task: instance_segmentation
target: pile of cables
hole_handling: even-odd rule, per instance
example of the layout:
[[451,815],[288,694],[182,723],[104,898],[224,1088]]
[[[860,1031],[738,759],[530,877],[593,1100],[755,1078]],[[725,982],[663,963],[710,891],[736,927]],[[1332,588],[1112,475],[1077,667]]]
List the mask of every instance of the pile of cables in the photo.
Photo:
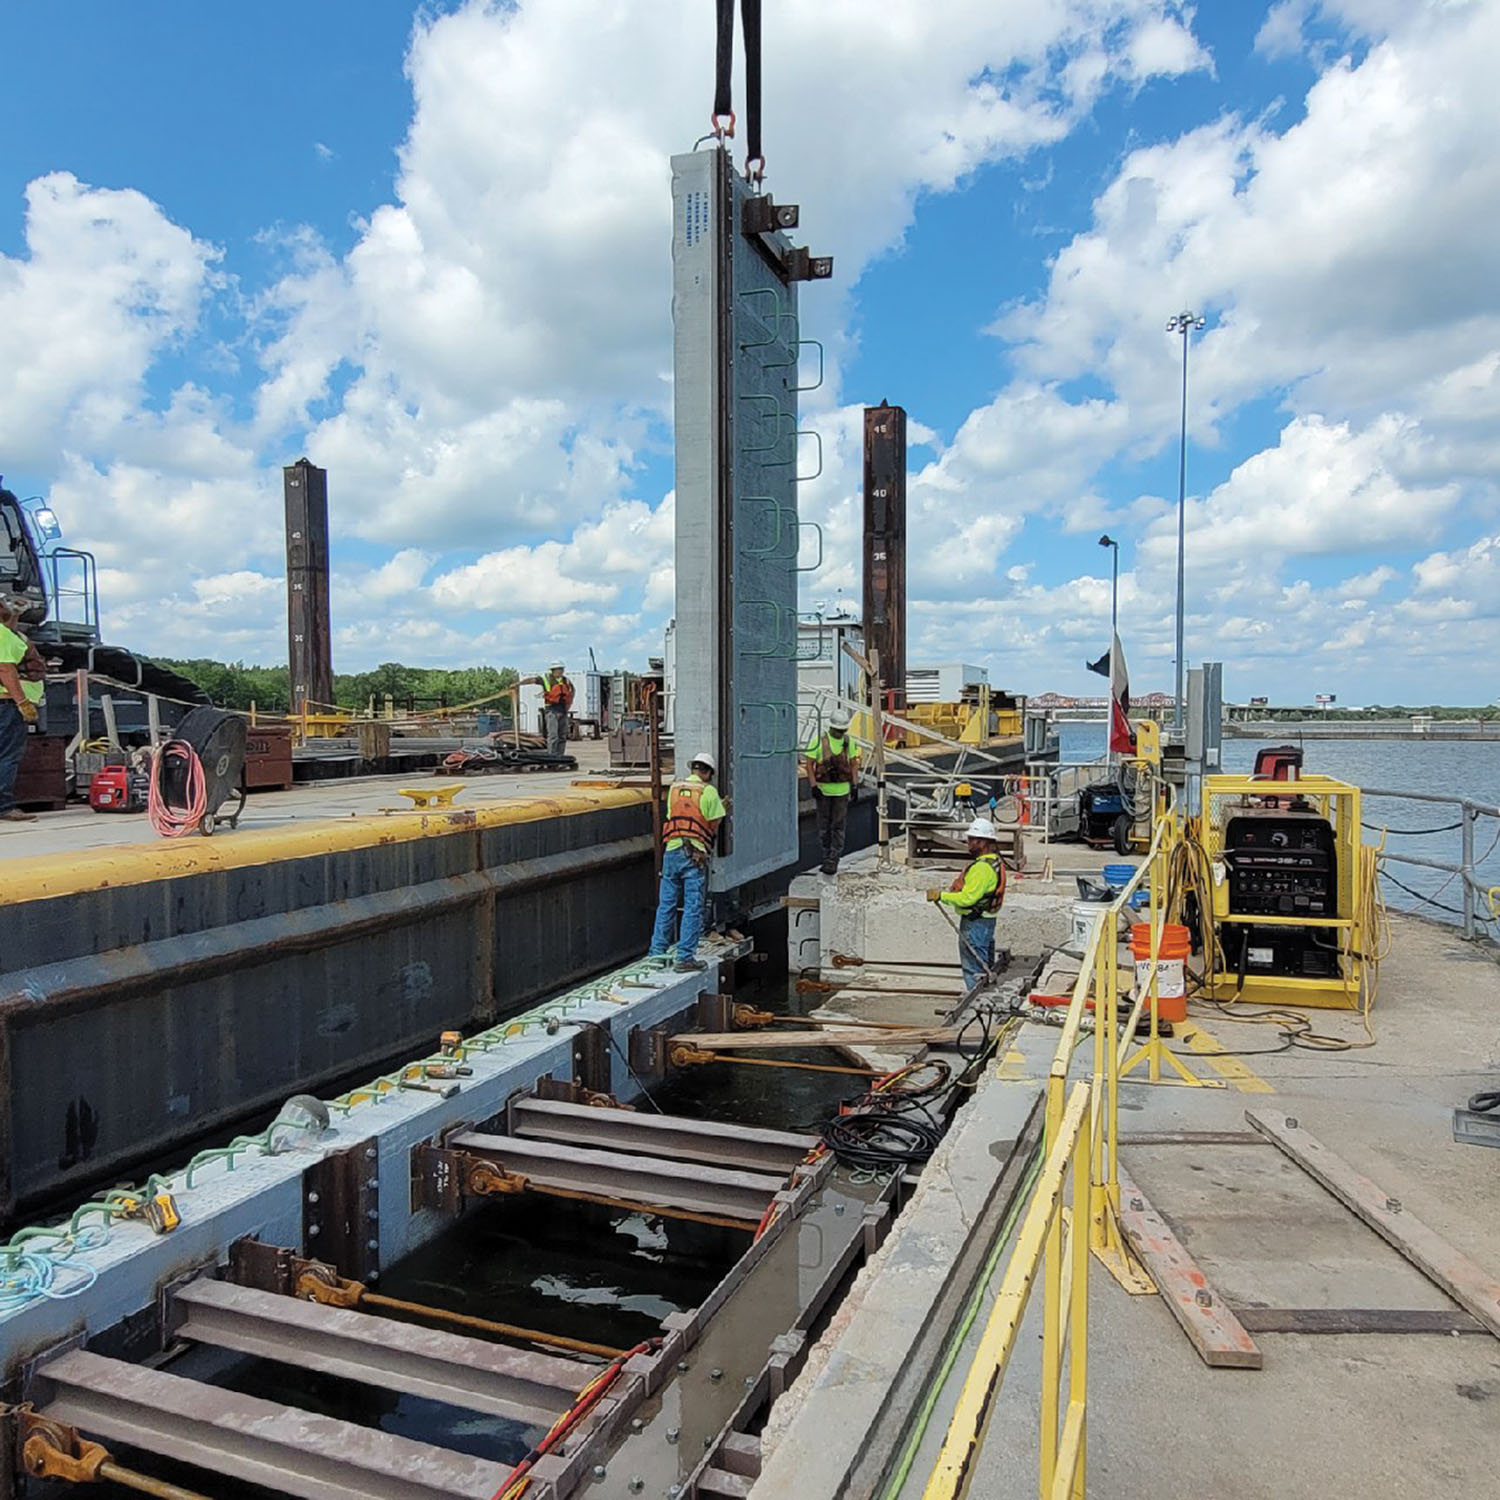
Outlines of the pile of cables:
[[879,1079],[868,1091],[842,1106],[838,1114],[823,1127],[823,1142],[845,1165],[869,1171],[887,1172],[926,1162],[941,1140],[945,1126],[934,1109],[952,1082],[952,1068],[943,1060],[934,1060],[912,1065]]
[[[207,795],[203,766],[194,748],[184,740],[172,739],[163,743],[152,760],[149,781],[147,816],[153,829],[162,836],[172,838],[198,831],[207,813]],[[169,800],[164,781],[169,767],[175,764],[182,765],[184,804]]]

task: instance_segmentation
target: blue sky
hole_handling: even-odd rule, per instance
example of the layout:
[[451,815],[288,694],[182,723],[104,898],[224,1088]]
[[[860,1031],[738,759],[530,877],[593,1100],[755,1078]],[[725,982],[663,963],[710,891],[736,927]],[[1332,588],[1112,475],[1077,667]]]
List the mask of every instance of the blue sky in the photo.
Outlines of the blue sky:
[[[1170,686],[1180,344],[1163,325],[1182,306],[1210,320],[1194,345],[1189,457],[1188,658],[1224,659],[1231,696],[1482,702],[1500,695],[1494,669],[1474,649],[1500,610],[1500,294],[1496,291],[1500,6],[1319,0],[1197,8],[1154,0],[893,0],[887,7],[767,0],[767,151],[772,192],[800,204],[806,242],[839,258],[835,283],[804,289],[804,328],[829,348],[829,379],[804,410],[824,436],[827,471],[802,497],[829,541],[803,602],[858,598],[859,407],[889,397],[910,412],[913,656],[984,661],[1012,689],[1081,691],[1109,628],[1105,529],[1122,541],[1121,627],[1137,690]],[[640,665],[672,609],[668,156],[703,133],[712,81],[708,0],[526,0],[514,5],[345,0],[239,8],[56,1],[0,17],[9,80],[0,105],[0,461],[10,488],[50,496],[73,542],[99,552],[108,634],[141,650],[268,661],[284,657],[279,466],[304,453],[331,469],[337,666],[387,661],[531,663],[556,653]]]

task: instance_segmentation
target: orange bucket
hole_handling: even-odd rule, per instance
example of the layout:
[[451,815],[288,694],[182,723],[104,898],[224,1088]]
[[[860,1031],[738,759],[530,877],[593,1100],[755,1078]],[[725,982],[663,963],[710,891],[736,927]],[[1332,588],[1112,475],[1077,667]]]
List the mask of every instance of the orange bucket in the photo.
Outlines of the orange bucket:
[[[1166,923],[1162,928],[1157,953],[1157,1016],[1160,1021],[1181,1022],[1187,1020],[1187,1004],[1185,986],[1185,962],[1191,951],[1190,933],[1186,926]],[[1152,935],[1150,924],[1133,924],[1131,931],[1131,949],[1135,961],[1137,990],[1147,988],[1151,969]]]

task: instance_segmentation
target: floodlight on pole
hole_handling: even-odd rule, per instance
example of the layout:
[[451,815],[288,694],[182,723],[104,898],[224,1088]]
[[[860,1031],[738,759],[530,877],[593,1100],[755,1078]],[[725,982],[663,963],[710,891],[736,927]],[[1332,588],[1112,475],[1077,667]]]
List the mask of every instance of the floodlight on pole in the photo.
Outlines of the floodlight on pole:
[[1184,720],[1184,665],[1185,531],[1185,478],[1188,371],[1188,352],[1191,332],[1203,330],[1207,320],[1197,313],[1185,310],[1171,317],[1166,324],[1166,331],[1180,333],[1182,340],[1182,380],[1178,519],[1175,676],[1174,703],[1174,722],[1180,730]]
[[1107,766],[1113,764],[1113,754],[1110,744],[1113,709],[1113,698],[1115,675],[1115,652],[1118,635],[1118,583],[1119,543],[1106,534],[1099,537],[1099,546],[1112,549],[1111,633],[1110,650],[1110,707],[1107,719],[1105,762]]

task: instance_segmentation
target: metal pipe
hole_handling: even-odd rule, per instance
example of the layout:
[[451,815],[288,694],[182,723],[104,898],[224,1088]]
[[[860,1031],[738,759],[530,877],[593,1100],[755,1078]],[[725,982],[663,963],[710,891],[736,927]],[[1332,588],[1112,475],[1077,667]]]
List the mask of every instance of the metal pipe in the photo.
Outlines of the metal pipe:
[[1474,866],[1474,815],[1466,805],[1461,811],[1461,857],[1463,878],[1461,899],[1464,936],[1471,940],[1475,934],[1475,917],[1474,890],[1472,873]]
[[[770,1058],[753,1058],[738,1054],[713,1052],[707,1055],[710,1061],[743,1065],[763,1066],[837,1074],[852,1074],[869,1077],[883,1076],[883,1069],[813,1064]],[[828,1046],[838,1046],[837,1040],[830,1040]]]
[[202,1493],[177,1486],[110,1461],[105,1461],[100,1465],[98,1473],[100,1479],[109,1481],[139,1492],[154,1496],[161,1500],[209,1500]]
[[1461,866],[1428,859],[1417,856],[1385,851],[1381,854],[1382,859],[1405,864],[1413,865],[1462,877],[1466,884],[1472,883],[1475,889],[1484,890],[1488,888],[1485,883],[1477,878],[1472,871]]
[[1362,796],[1412,800],[1463,807],[1478,815],[1500,818],[1500,807],[1476,802],[1470,799],[1449,794],[1439,794],[1389,789],[1361,788]]
[[480,1332],[609,1359],[618,1357],[627,1351],[617,1347],[571,1338],[423,1304],[411,1302],[367,1291],[360,1298],[361,1305],[410,1316],[442,1322]]

